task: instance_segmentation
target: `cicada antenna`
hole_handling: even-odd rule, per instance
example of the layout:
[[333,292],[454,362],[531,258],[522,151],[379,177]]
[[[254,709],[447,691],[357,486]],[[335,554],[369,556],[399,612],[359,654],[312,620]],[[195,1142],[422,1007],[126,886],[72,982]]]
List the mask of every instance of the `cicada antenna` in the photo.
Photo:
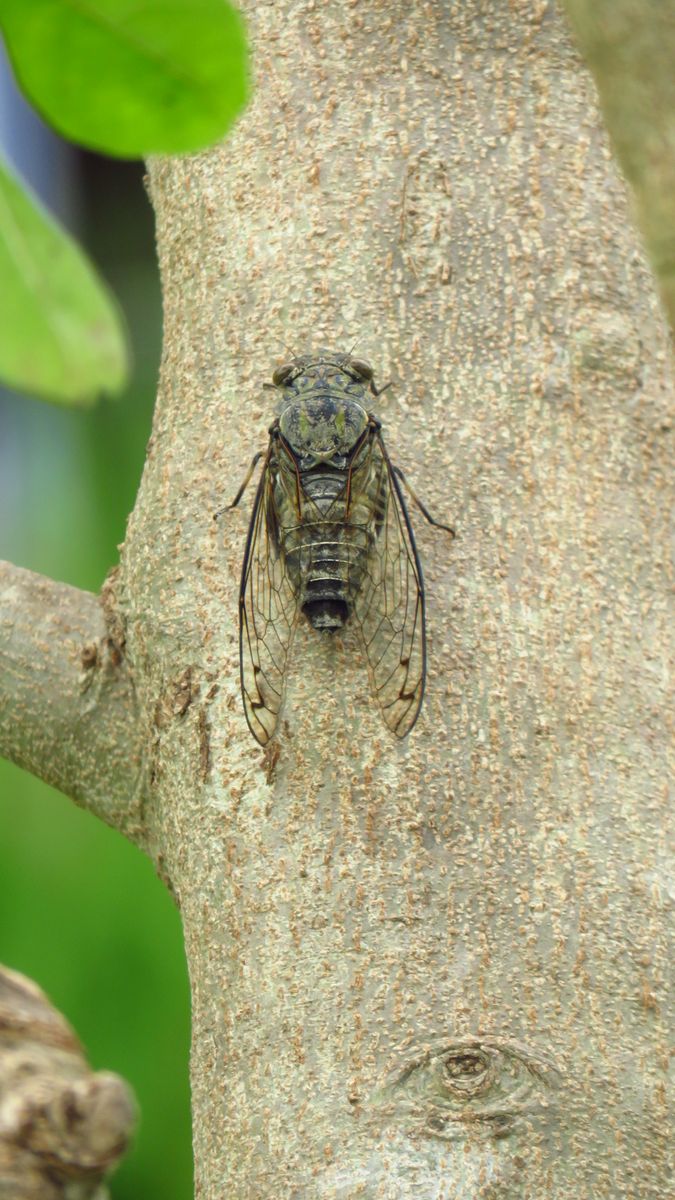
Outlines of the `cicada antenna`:
[[290,348],[282,339],[275,338],[273,341],[283,348],[286,354],[293,358],[297,357],[295,351]]
[[[297,357],[296,353],[281,339],[276,338],[272,340],[283,348],[288,359],[294,359]],[[263,389],[276,390],[276,385],[268,381],[264,381],[262,384]]]

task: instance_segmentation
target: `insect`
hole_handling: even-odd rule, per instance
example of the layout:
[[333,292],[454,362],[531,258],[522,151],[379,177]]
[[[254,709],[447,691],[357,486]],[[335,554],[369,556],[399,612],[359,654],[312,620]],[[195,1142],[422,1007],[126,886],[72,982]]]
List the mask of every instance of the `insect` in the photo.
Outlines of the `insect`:
[[378,397],[371,366],[347,353],[321,351],[296,357],[274,371],[271,387],[279,397],[278,416],[270,426],[268,450],[256,454],[230,509],[238,505],[259,461],[263,461],[245,547],[239,598],[241,691],[246,718],[252,734],[264,746],[275,733],[283,696],[283,683],[295,630],[302,615],[322,635],[332,636],[350,622],[357,628],[367,659],[372,690],[387,726],[401,739],[409,733],[418,717],[424,693],[426,664],[424,587],[421,567],[401,484],[405,486],[427,520],[454,535],[453,529],[435,520],[410,488],[402,472],[391,463],[377,418],[367,410],[368,395]]

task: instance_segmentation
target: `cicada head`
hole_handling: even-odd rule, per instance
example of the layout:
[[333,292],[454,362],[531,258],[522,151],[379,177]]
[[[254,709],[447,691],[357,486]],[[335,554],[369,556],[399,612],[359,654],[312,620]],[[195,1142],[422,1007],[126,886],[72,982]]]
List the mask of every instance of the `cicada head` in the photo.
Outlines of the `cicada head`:
[[274,385],[279,389],[279,432],[298,469],[302,472],[324,463],[342,471],[349,467],[355,450],[363,440],[368,425],[367,398],[372,379],[372,369],[365,363],[346,354],[325,350],[298,357],[277,368],[273,376]]
[[347,353],[328,350],[319,350],[314,353],[297,356],[276,368],[272,377],[272,385],[278,388],[299,391],[318,386],[324,389],[356,389],[364,395],[368,392],[377,394],[373,381],[373,368],[366,362]]

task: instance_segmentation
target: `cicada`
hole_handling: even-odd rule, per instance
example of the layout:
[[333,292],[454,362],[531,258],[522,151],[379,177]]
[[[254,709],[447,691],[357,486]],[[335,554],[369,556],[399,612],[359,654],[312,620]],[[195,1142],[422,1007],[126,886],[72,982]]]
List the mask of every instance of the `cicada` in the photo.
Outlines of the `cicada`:
[[278,415],[270,427],[267,450],[256,455],[230,508],[237,506],[261,458],[262,468],[251,516],[242,569],[239,604],[241,689],[246,720],[254,737],[263,746],[274,736],[283,699],[284,678],[297,624],[303,616],[321,636],[333,636],[350,623],[357,631],[367,659],[372,691],[387,726],[401,739],[410,732],[419,714],[424,694],[426,666],[425,605],[422,570],[401,485],[405,486],[427,520],[452,534],[453,530],[434,519],[412,491],[399,468],[393,466],[384,443],[380,421],[368,409],[368,396],[378,397],[371,366],[349,354],[324,351],[296,357],[274,371],[271,387],[278,393]]

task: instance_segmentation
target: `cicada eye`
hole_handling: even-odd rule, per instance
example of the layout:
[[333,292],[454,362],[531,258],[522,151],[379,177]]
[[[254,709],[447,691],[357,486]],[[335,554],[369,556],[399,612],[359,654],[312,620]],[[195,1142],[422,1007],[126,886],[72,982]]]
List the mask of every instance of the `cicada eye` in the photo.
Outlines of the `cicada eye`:
[[371,381],[373,378],[373,369],[367,362],[360,360],[352,359],[350,365],[355,372],[365,381]]
[[281,386],[287,382],[294,369],[294,365],[292,363],[282,365],[275,370],[272,377],[274,385]]

